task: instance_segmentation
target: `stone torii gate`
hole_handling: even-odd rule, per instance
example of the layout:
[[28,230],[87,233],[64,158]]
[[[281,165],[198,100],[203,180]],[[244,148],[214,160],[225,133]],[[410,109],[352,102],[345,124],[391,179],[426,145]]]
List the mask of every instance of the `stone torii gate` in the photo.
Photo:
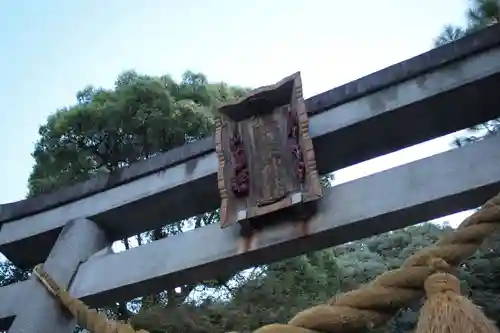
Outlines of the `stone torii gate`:
[[[227,153],[236,150],[238,143],[216,133],[216,140],[209,138],[174,149],[146,161],[138,162],[113,174],[102,176],[40,196],[0,206],[0,251],[17,266],[27,268],[43,262],[45,270],[74,296],[95,307],[163,290],[170,286],[196,282],[223,274],[340,244],[478,206],[500,190],[500,137],[495,137],[384,171],[321,191],[316,188],[317,177],[308,178],[306,185],[274,184],[280,191],[262,191],[259,197],[251,202],[222,195],[223,225],[211,225],[115,254],[109,250],[113,241],[221,207],[221,189],[231,188],[231,172],[220,161],[233,161]],[[310,136],[316,158],[303,157],[316,163],[306,167],[324,174],[477,124],[499,117],[498,90],[500,83],[500,29],[497,25],[305,100],[299,116],[309,120],[308,133],[302,128],[301,144]],[[72,332],[75,324],[73,319],[63,315],[59,306],[39,282],[33,279],[0,288],[0,329],[9,329],[10,333]],[[275,92],[254,102],[258,109],[276,105],[277,91],[291,82],[296,84],[284,94],[291,98],[290,106],[301,102],[300,96],[293,100],[290,91],[300,91],[300,76],[295,75],[268,90]],[[298,210],[304,216],[299,222],[280,211],[308,200],[318,203],[313,209]],[[288,137],[275,138],[263,129],[264,145],[274,142],[280,152]],[[276,222],[269,225],[254,219],[274,213]],[[260,208],[277,202],[283,203],[269,210]],[[275,155],[270,152],[266,163],[270,164]],[[278,165],[268,172],[283,172]],[[251,155],[249,164],[255,166],[255,155]],[[243,119],[225,119],[229,124]],[[269,198],[265,205],[258,198]],[[282,174],[280,180],[293,176]],[[278,123],[285,118],[277,114]],[[217,177],[218,172],[226,177]]]

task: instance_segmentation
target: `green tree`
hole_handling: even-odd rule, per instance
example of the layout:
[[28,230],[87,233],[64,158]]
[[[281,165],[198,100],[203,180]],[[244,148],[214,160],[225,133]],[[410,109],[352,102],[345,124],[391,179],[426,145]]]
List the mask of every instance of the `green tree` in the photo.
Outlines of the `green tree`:
[[26,270],[21,270],[16,267],[9,261],[0,261],[0,287],[5,286],[10,284],[28,279],[30,273]]
[[[138,74],[134,71],[128,71],[119,75],[113,88],[107,89],[89,86],[78,92],[76,104],[62,109],[49,116],[46,123],[39,128],[40,138],[36,144],[32,155],[35,163],[28,182],[29,196],[48,192],[63,186],[86,180],[99,173],[110,173],[133,162],[149,158],[155,155],[186,143],[205,137],[213,132],[213,119],[210,115],[219,103],[243,96],[249,89],[218,83],[210,83],[202,73],[185,72],[180,82],[176,82],[168,75],[158,77]],[[184,225],[191,223],[199,227],[213,222],[217,217],[217,213],[207,213],[136,237],[138,245],[156,240],[181,231]],[[144,298],[144,305],[160,303],[173,307],[182,303],[195,286],[179,286],[181,293],[170,290],[158,295],[151,295]],[[117,305],[116,318],[124,320],[129,317],[129,309],[122,303]],[[122,241],[127,249],[131,247],[129,238]]]
[[460,268],[461,278],[463,282],[464,292],[476,302],[476,304],[483,308],[486,315],[495,322],[500,328],[500,233],[492,235],[474,255],[462,264]]
[[[400,267],[401,263],[417,251],[434,243],[453,229],[447,225],[439,226],[429,222],[375,236],[257,268],[246,280],[231,289],[230,298],[213,296],[198,302],[189,302],[176,309],[164,309],[141,314],[131,320],[139,327],[147,328],[153,332],[197,332],[201,333],[234,331],[249,332],[258,327],[274,322],[285,322],[302,309],[324,302],[339,292],[353,289],[388,270]],[[463,283],[463,293],[468,296],[485,311],[489,318],[499,322],[500,290],[499,277],[500,257],[499,236],[492,236],[491,240],[484,245],[481,250],[461,265],[459,272],[459,277]],[[387,324],[369,332],[400,333],[414,332],[423,300],[417,300],[402,310]]]
[[231,289],[228,298],[210,296],[198,302],[189,302],[180,307],[173,309],[159,308],[141,313],[131,319],[134,326],[147,329],[152,332],[178,332],[221,333],[230,331],[249,332],[263,325],[278,322],[285,322],[297,312],[305,308],[324,302],[339,291],[340,281],[339,269],[334,255],[331,249],[311,253],[253,269],[252,273],[241,283]]
[[[449,232],[451,228],[438,226],[431,223],[425,223],[412,226],[363,239],[335,247],[334,249],[341,274],[341,285],[342,291],[352,290],[365,283],[371,281],[383,272],[400,267],[404,260],[417,251],[433,244],[445,233]],[[418,301],[406,308],[400,310],[394,318],[386,325],[371,332],[378,332],[393,333],[413,332],[418,316],[421,302]]]
[[[249,90],[220,83],[209,83],[203,74],[186,72],[179,83],[168,76],[157,77],[141,75],[131,70],[119,75],[112,90],[89,86],[78,92],[76,104],[60,110],[48,117],[47,122],[39,130],[40,138],[33,153],[35,164],[29,179],[29,197],[51,191],[63,186],[86,180],[99,173],[108,173],[141,159],[145,159],[172,148],[204,137],[213,131],[212,114],[219,103],[240,97]],[[181,312],[182,321],[173,323],[184,329],[191,322],[186,314],[195,310],[220,308],[221,301],[214,302],[212,297],[208,297],[199,305],[200,301],[187,298],[193,290],[210,289],[212,293],[221,294],[221,290],[226,290],[234,300],[241,300],[244,294],[252,297],[252,293],[244,293],[243,286],[251,289],[252,284],[264,279],[267,289],[280,287],[276,282],[277,277],[294,281],[304,289],[309,284],[299,283],[294,274],[302,274],[300,268],[305,268],[310,281],[316,280],[315,272],[324,268],[316,268],[319,264],[324,265],[326,258],[330,258],[325,252],[321,255],[298,257],[282,263],[254,268],[259,272],[258,279],[253,275],[247,277],[243,274],[221,277],[198,285],[180,286],[180,293],[170,289],[156,295],[150,295],[127,303],[119,303],[116,308],[104,309],[110,317],[126,320],[132,312],[140,310],[143,317],[156,312],[147,310],[156,307],[163,309],[161,318],[169,318],[171,313]],[[200,227],[218,220],[218,211],[198,216],[145,234],[135,236],[138,245],[180,232],[187,225]],[[310,292],[297,291],[302,298],[289,301],[297,306],[305,304],[307,296]],[[12,281],[26,273],[7,265]],[[326,187],[332,181],[333,175],[327,175],[321,179]],[[289,294],[287,290],[281,287],[274,293]],[[130,239],[124,239],[125,249],[130,247]],[[233,302],[233,311],[239,307]],[[316,263],[310,265],[309,258]],[[203,315],[201,323],[208,317]],[[319,293],[314,299],[321,299]],[[229,279],[234,286],[229,286]],[[274,304],[273,298],[269,304]]]
[[223,83],[209,83],[204,75],[190,72],[184,74],[180,83],[176,83],[170,76],[154,77],[140,74],[129,70],[118,77],[113,89],[94,88],[90,86],[77,93],[77,104],[60,110],[48,117],[47,123],[39,128],[40,138],[35,147],[33,154],[35,164],[29,179],[29,196],[35,195],[49,191],[59,187],[85,180],[98,173],[111,172],[138,160],[145,159],[172,148],[208,135],[213,131],[213,120],[200,110],[215,108],[218,103],[241,96],[245,93],[246,89],[235,87],[230,87]]
[[500,22],[500,3],[496,0],[469,0],[469,6],[466,12],[467,25],[463,27],[449,24],[444,27],[442,32],[434,41],[435,46],[439,46],[454,41],[467,35]]
[[[352,289],[363,283],[370,281],[384,271],[400,267],[407,258],[421,249],[436,243],[440,238],[453,231],[453,228],[446,225],[439,226],[432,223],[423,223],[338,246],[334,250],[337,256],[337,262],[341,273],[342,289]],[[469,297],[478,305],[482,307],[486,315],[500,326],[500,279],[500,235],[492,235],[492,236],[472,257],[464,261],[459,268],[458,276],[462,283],[462,293]],[[413,332],[419,316],[419,311],[423,300],[418,300],[406,308],[401,309],[393,319],[386,325],[373,332],[379,332],[406,333]]]

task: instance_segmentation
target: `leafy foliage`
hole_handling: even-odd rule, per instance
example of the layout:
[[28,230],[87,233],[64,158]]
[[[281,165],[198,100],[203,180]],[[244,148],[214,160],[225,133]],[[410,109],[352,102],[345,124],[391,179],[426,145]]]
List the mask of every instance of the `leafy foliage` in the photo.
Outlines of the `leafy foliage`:
[[16,282],[23,281],[29,278],[29,271],[21,270],[17,268],[9,261],[0,261],[0,287],[8,285]]
[[456,40],[476,31],[490,26],[499,23],[500,19],[500,3],[496,0],[469,0],[470,4],[466,12],[467,26],[463,27],[452,25],[445,25],[441,34],[434,39],[435,46],[439,46]]
[[89,86],[77,93],[77,104],[60,110],[48,117],[47,123],[40,127],[39,133],[41,137],[37,143],[33,154],[35,165],[29,179],[29,194],[34,195],[50,191],[61,186],[85,180],[98,173],[110,172],[138,160],[145,159],[172,148],[203,137],[211,133],[213,129],[212,118],[206,114],[219,103],[242,96],[248,89],[229,86],[223,83],[209,83],[203,74],[187,72],[183,75],[181,82],[177,83],[169,76],[153,77],[145,75],[140,75],[133,71],[128,71],[118,76],[113,89],[96,88]]
[[[32,155],[35,163],[28,182],[29,196],[45,193],[63,186],[86,180],[97,174],[112,172],[133,162],[151,157],[162,152],[209,135],[213,132],[213,111],[219,103],[241,97],[247,92],[247,88],[232,86],[222,83],[209,83],[203,74],[186,71],[178,83],[167,75],[157,77],[139,74],[134,71],[127,71],[117,77],[114,87],[110,89],[87,87],[76,93],[76,104],[57,111],[48,117],[46,123],[39,128],[40,138],[36,144]],[[200,227],[218,220],[218,212],[211,212],[137,236],[136,240],[139,245],[180,232],[187,227]],[[144,305],[160,303],[175,306],[183,302],[196,286],[179,286],[181,293],[169,289],[158,295],[150,295],[143,298]],[[7,284],[26,279],[29,272],[15,268],[10,262],[2,262],[0,283]],[[111,317],[125,320],[136,306],[136,302],[120,303],[106,310]],[[126,239],[122,242],[127,250],[130,246],[130,239]]]
[[[297,312],[307,307],[324,302],[337,293],[355,288],[361,284],[369,281],[384,271],[399,267],[404,260],[417,251],[436,242],[439,238],[450,232],[452,228],[445,226],[438,226],[431,223],[417,225],[286,260],[257,269],[241,283],[229,290],[229,297],[207,297],[202,300],[187,302],[174,309],[146,311],[131,319],[136,327],[146,328],[153,332],[227,332],[233,330],[241,332],[250,332],[257,327],[274,322],[285,322]],[[459,276],[463,282],[463,293],[484,309],[488,317],[500,323],[499,309],[500,303],[499,277],[500,271],[500,238],[497,234],[484,247],[460,267]],[[414,332],[422,302],[418,300],[406,309],[402,309],[388,324],[371,332],[402,333]]]

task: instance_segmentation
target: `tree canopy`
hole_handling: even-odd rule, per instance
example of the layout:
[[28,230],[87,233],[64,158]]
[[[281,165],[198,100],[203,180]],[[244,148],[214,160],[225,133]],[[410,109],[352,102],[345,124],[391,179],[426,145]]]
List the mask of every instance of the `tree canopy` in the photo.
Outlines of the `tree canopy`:
[[59,187],[87,179],[100,172],[109,172],[139,160],[148,158],[159,153],[211,134],[213,130],[213,122],[209,114],[219,103],[243,96],[248,89],[230,86],[223,83],[209,83],[203,74],[186,71],[178,84],[168,75],[157,77],[141,75],[133,71],[128,71],[119,75],[112,90],[88,86],[77,93],[77,104],[62,109],[49,116],[46,123],[39,130],[40,138],[35,147],[33,154],[35,164],[29,179],[29,194],[34,195],[49,191]]

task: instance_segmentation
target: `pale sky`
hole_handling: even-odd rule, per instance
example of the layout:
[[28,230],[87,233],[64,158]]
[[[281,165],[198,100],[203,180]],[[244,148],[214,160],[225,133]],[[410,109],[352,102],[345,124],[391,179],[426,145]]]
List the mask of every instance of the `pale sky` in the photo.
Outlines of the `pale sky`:
[[[376,0],[340,1],[336,0],[228,1],[116,0],[56,1],[0,0],[0,40],[2,44],[0,55],[0,105],[3,109],[0,125],[0,185],[0,204],[23,199],[27,192],[26,184],[33,162],[30,155],[38,136],[38,129],[49,114],[64,106],[75,103],[75,93],[87,85],[110,87],[119,73],[130,68],[148,74],[159,75],[169,73],[178,78],[186,69],[204,72],[210,80],[253,87],[272,83],[296,71],[301,70],[306,98],[431,49],[433,39],[447,23],[463,24],[467,0]],[[338,172],[337,179],[342,182],[449,149],[450,136],[437,141]]]

